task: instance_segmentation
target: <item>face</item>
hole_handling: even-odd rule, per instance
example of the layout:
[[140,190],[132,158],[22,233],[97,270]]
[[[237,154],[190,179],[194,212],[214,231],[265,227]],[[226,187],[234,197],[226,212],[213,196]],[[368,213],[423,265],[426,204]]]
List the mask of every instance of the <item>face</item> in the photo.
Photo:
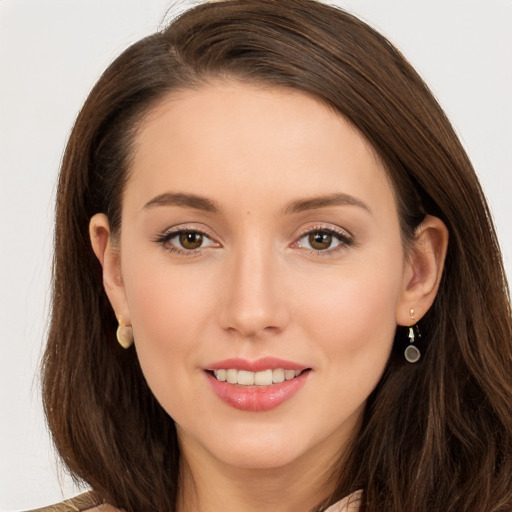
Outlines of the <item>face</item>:
[[314,457],[327,459],[336,455],[359,426],[366,399],[377,384],[389,356],[408,274],[393,194],[383,166],[363,137],[343,118],[308,96],[288,90],[258,87],[234,82],[214,83],[197,90],[183,91],[166,98],[146,117],[136,137],[133,162],[124,196],[119,249],[121,282],[112,300],[116,313],[133,326],[136,350],[144,373],[155,396],[176,423],[185,457],[200,454],[236,467],[257,468],[277,467]]

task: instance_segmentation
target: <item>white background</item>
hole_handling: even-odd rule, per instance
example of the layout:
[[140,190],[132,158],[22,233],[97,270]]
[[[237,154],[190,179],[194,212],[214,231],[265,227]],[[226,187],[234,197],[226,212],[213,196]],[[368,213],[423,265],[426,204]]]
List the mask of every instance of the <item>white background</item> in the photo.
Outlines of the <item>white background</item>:
[[[159,27],[171,6],[171,14],[191,3],[186,1],[154,0],[0,0],[0,511],[10,512],[42,506],[76,494],[68,478],[60,476],[43,419],[39,393],[38,370],[48,319],[53,205],[57,172],[64,146],[75,116],[91,87],[109,62],[131,43]],[[512,0],[348,0],[337,2],[382,31],[399,47],[428,82],[454,124],[478,172],[491,205],[505,257],[508,277],[512,274]]]

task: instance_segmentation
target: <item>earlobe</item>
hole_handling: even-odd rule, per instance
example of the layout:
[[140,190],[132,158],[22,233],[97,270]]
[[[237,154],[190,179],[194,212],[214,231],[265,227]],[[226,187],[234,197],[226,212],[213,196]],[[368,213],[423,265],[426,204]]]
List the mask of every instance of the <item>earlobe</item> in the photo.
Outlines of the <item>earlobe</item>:
[[122,317],[124,325],[130,325],[129,314],[124,286],[121,274],[121,266],[119,249],[114,242],[112,236],[108,219],[106,215],[101,213],[93,216],[90,221],[89,226],[89,233],[93,250],[102,268],[103,284],[106,293],[117,317],[119,322]]
[[416,314],[416,320],[420,319],[430,308],[437,294],[442,275],[448,244],[448,231],[445,225],[439,218],[427,215],[416,231],[415,238],[408,254],[407,268],[404,274],[404,281],[401,296],[397,306],[397,325],[411,325],[410,311],[412,307]]

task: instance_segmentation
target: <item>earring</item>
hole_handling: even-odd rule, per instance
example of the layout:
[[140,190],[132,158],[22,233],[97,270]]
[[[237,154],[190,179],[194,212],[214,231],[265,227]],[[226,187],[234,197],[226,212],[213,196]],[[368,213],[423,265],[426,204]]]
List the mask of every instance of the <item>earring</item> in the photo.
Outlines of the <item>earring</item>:
[[[409,344],[404,351],[404,356],[407,362],[412,363],[418,362],[421,357],[421,353],[418,347],[414,343],[416,339],[421,337],[417,323],[409,326],[409,335],[408,333]],[[409,313],[413,322],[415,321],[414,310],[415,309],[411,308]]]
[[120,318],[119,325],[116,332],[116,336],[119,343],[124,349],[128,349],[133,343],[134,339],[132,326],[126,326],[122,324]]

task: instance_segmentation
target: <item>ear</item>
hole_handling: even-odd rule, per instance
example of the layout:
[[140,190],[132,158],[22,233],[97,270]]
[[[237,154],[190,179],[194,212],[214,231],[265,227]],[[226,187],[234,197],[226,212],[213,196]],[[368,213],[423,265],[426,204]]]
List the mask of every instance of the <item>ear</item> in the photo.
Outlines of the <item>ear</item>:
[[[396,316],[397,324],[405,326],[412,325],[424,316],[431,306],[438,292],[448,245],[448,231],[445,225],[439,218],[427,215],[416,231],[415,237],[411,247],[408,252],[404,272],[403,288],[397,305]],[[411,307],[414,311],[414,319],[410,313]]]
[[121,275],[121,265],[119,249],[111,233],[107,216],[103,214],[96,214],[91,219],[89,225],[89,233],[93,250],[102,267],[103,283],[105,291],[113,308],[119,323],[125,326],[131,325],[131,321],[124,286]]

